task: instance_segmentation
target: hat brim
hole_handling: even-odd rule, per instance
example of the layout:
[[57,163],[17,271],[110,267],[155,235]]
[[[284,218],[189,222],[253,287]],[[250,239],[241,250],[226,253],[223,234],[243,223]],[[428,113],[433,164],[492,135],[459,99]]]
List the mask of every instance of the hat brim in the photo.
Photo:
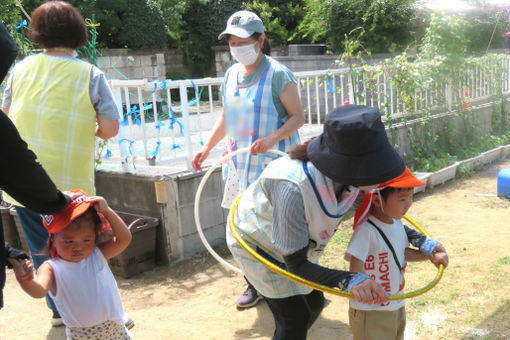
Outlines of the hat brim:
[[378,185],[396,177],[403,173],[405,169],[404,161],[391,145],[387,142],[375,151],[361,155],[349,155],[334,153],[329,148],[321,134],[310,142],[307,148],[307,154],[309,159],[319,171],[334,181],[346,185],[361,186]]
[[247,38],[251,36],[256,32],[248,30],[240,27],[230,27],[225,30],[218,36],[218,40],[220,40],[226,35],[233,35],[240,38]]
[[384,183],[380,184],[380,188],[392,187],[393,188],[411,188],[426,185],[426,183],[420,180],[413,175],[410,170],[406,167],[405,171],[399,176]]

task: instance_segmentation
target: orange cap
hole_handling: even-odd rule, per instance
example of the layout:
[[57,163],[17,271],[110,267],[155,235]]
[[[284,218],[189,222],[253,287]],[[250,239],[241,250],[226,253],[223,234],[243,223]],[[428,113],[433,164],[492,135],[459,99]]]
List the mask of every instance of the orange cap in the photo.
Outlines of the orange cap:
[[80,194],[78,196],[74,197],[72,201],[66,208],[63,212],[58,214],[52,215],[41,215],[44,225],[50,234],[54,234],[61,231],[75,219],[87,211],[92,204],[89,200],[89,196],[81,189],[71,191],[71,192]]
[[[378,185],[376,190],[380,190],[388,187],[399,188],[411,188],[425,185],[426,183],[420,180],[413,175],[410,170],[406,167],[402,174],[395,178]],[[368,213],[372,201],[373,193],[371,192],[366,194],[363,198],[362,204],[358,208],[355,213],[353,229],[361,222]]]

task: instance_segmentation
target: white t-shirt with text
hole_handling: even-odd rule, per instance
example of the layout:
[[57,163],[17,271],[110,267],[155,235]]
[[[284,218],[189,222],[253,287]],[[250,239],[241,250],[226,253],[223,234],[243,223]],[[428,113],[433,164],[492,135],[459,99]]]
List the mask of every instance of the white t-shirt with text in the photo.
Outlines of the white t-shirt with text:
[[[392,295],[402,293],[405,285],[404,277],[404,273],[406,265],[405,258],[405,248],[408,247],[409,243],[402,221],[394,219],[392,224],[384,223],[373,216],[369,215],[368,219],[378,226],[391,243],[396,253],[398,260],[403,268],[401,273],[390,249],[376,228],[367,221],[357,226],[350,241],[345,257],[346,261],[350,261],[351,257],[355,257],[364,262],[364,272],[382,286],[387,293]],[[399,309],[405,305],[404,300],[393,300],[381,305],[370,305],[361,303],[351,298],[350,305],[353,309],[368,311],[372,310],[391,311]]]

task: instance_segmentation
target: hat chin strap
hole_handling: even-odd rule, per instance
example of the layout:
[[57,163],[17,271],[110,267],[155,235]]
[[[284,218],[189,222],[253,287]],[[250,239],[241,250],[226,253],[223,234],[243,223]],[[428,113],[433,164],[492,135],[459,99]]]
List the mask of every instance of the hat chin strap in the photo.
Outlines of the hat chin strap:
[[379,197],[380,204],[381,210],[384,214],[384,205],[382,197],[380,193],[380,189],[379,188],[375,188],[377,189],[373,189],[377,192],[377,194]]

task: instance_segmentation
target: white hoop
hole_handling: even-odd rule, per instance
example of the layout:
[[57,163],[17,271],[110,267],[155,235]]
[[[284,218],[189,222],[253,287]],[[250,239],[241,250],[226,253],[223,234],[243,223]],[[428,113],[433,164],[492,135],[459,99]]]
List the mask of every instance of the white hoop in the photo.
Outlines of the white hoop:
[[[197,231],[201,240],[203,244],[211,255],[226,268],[237,272],[242,273],[242,271],[237,267],[231,264],[226,261],[219,255],[215,252],[206,239],[201,226],[199,212],[199,204],[202,191],[208,179],[214,170],[225,161],[238,154],[246,152],[250,152],[250,146],[245,148],[239,149],[226,155],[216,162],[205,174],[200,182],[195,196],[194,209],[194,214]],[[269,153],[273,153],[281,156],[285,156],[287,154],[281,150],[272,149],[267,152]]]

